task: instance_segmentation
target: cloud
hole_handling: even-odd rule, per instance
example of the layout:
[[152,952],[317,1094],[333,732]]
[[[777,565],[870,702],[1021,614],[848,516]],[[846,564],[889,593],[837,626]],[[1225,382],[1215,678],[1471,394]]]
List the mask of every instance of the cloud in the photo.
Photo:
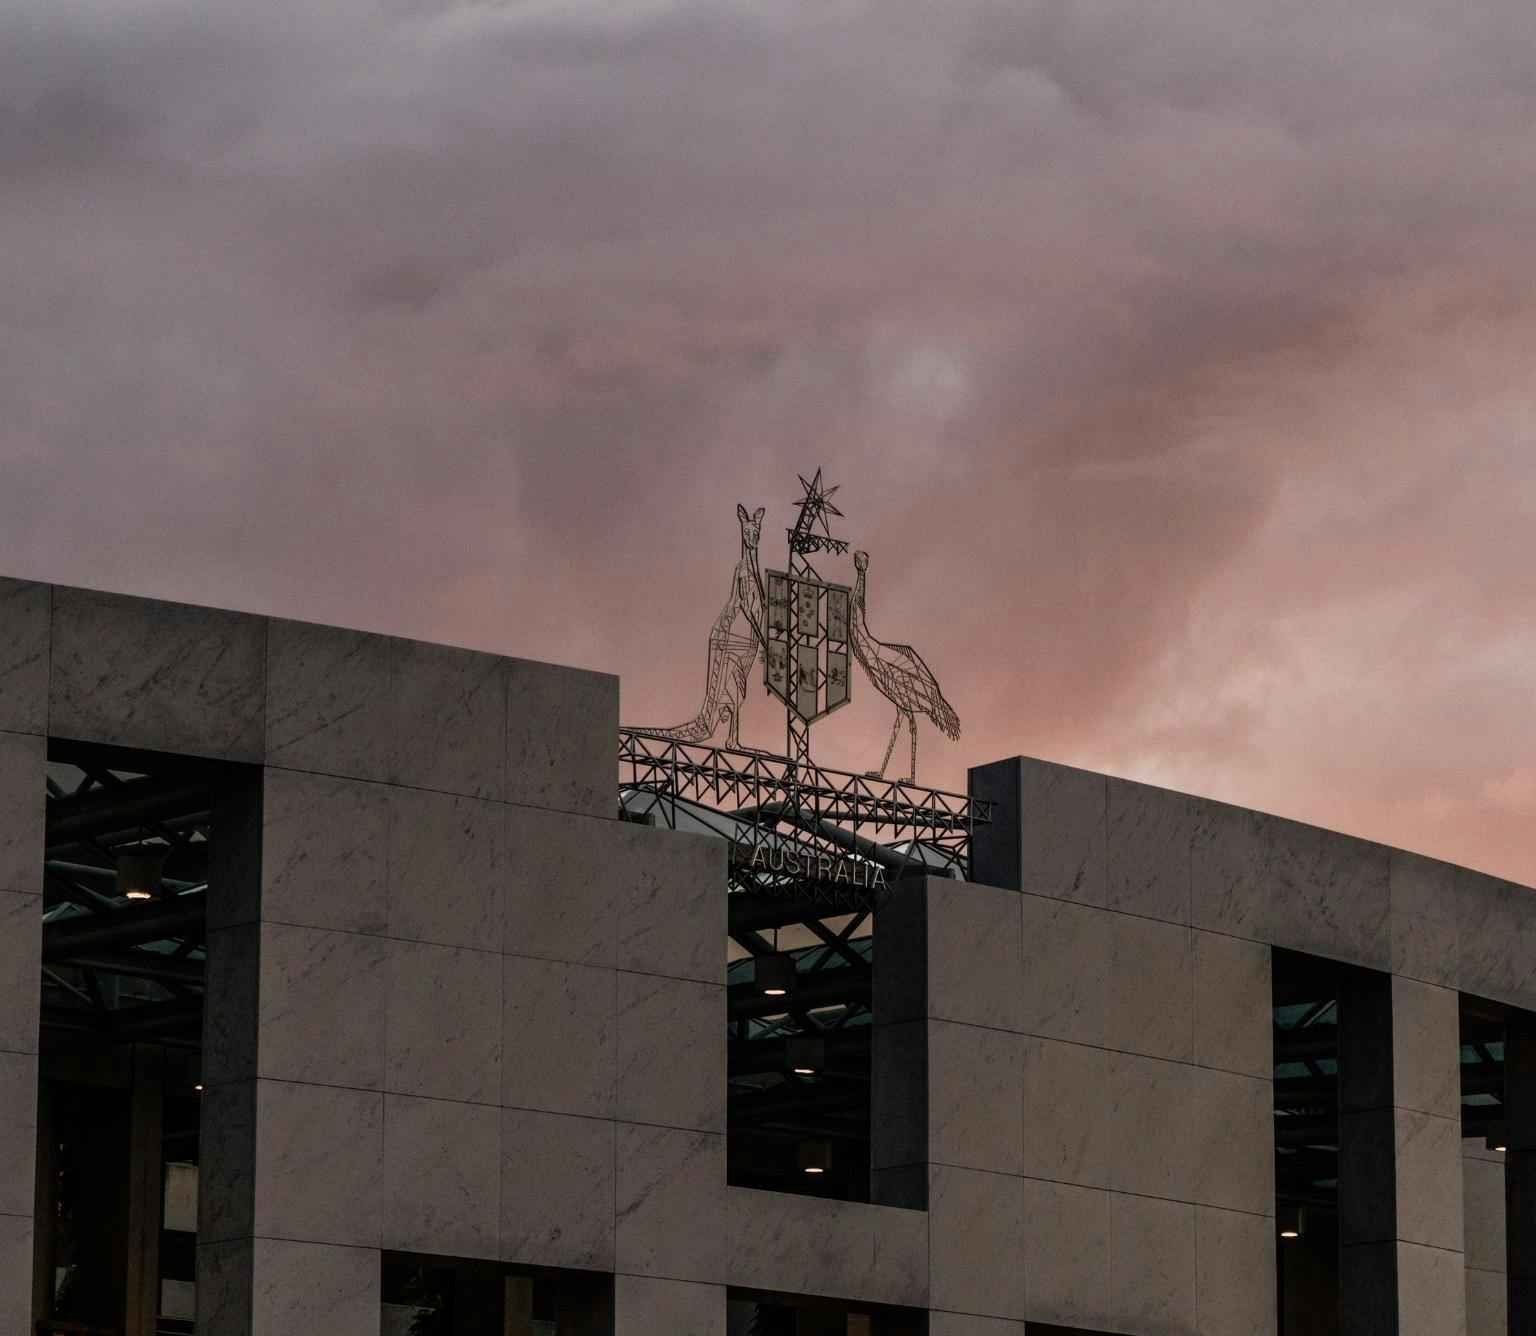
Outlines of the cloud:
[[[1536,29],[1506,0],[1355,5],[1031,0],[501,3],[24,3],[2,0],[0,26],[0,564],[13,573],[363,625],[621,671],[630,718],[691,715],[706,631],[736,555],[735,502],[769,506],[765,553],[789,518],[796,473],[821,465],[843,489],[849,536],[872,552],[870,620],[877,635],[918,645],[966,722],[960,745],[924,734],[924,774],[961,784],[965,762],[1023,750],[1212,793],[1536,879],[1530,827],[1533,396]],[[863,769],[881,748],[888,712],[868,690],[820,730],[827,758]],[[778,727],[761,701],[750,724],[770,743]]]

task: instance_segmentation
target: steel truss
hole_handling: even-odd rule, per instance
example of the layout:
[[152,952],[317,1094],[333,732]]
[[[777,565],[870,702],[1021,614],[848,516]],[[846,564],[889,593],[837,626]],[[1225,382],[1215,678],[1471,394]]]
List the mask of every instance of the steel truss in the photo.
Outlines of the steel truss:
[[[655,794],[660,800],[654,807],[663,824],[676,828],[679,802],[699,804],[729,815],[752,834],[794,829],[796,837],[828,851],[876,862],[894,870],[927,864],[936,873],[964,876],[969,872],[973,829],[991,819],[991,805],[984,801],[911,783],[831,770],[789,758],[682,742],[630,729],[620,729],[620,787]],[[902,854],[900,845],[923,846]]]

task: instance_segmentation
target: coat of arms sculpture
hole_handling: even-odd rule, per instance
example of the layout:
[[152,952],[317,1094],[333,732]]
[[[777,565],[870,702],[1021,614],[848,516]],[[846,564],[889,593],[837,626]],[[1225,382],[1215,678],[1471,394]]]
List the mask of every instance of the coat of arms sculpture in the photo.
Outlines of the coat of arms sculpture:
[[923,714],[952,739],[959,738],[960,722],[927,665],[910,645],[881,643],[868,632],[865,608],[868,553],[855,552],[856,581],[853,587],[823,579],[809,560],[819,553],[846,555],[849,543],[831,535],[827,517],[843,515],[831,501],[838,487],[824,488],[819,468],[811,480],[799,479],[804,491],[796,523],[788,532],[788,569],[767,571],[766,587],[757,564],[763,509],[750,513],[738,504],[742,546],[728,598],[709,635],[705,696],[697,715],[686,723],[660,728],[638,728],[630,731],[686,743],[706,743],[724,726],[727,748],[740,751],[740,712],[752,670],[762,653],[765,689],[786,707],[788,758],[809,765],[809,730],[814,722],[851,700],[851,661],[857,661],[875,686],[898,710],[881,768],[867,774],[883,779],[903,723],[909,727],[911,746],[908,780],[916,780],[917,714]]

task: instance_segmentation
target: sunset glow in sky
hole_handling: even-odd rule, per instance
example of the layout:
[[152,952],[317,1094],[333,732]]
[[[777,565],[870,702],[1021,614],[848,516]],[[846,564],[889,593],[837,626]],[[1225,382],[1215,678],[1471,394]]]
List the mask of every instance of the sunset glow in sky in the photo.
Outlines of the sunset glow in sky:
[[[966,765],[1024,751],[1314,821],[1536,883],[1536,20],[1530,0],[712,0],[512,0],[488,5],[399,0],[0,0],[0,573],[357,626],[619,672],[627,723],[678,723],[698,708],[706,637],[738,552],[737,503],[765,507],[763,566],[780,564],[801,471],[841,485],[842,536],[870,552],[870,629],[922,652],[964,722],[958,744],[924,726],[920,776],[961,787]],[[817,730],[819,759],[857,770],[879,762],[892,716],[860,677],[853,705]],[[744,736],[776,747],[783,720],[755,687]],[[823,572],[853,581],[848,557]]]

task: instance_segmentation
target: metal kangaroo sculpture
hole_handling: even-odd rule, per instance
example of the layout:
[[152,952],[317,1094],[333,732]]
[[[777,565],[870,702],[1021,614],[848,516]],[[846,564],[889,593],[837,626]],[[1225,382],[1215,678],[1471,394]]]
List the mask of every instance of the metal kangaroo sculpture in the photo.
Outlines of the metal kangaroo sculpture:
[[763,593],[757,555],[764,509],[760,507],[750,516],[744,506],[736,506],[741,529],[741,553],[733,574],[731,592],[709,634],[706,685],[703,702],[696,716],[688,723],[662,728],[638,728],[634,730],[687,743],[707,742],[725,722],[727,748],[740,749],[740,714],[750,674],[762,649]]
[[857,574],[852,601],[852,645],[855,656],[875,686],[899,711],[880,770],[867,772],[871,777],[884,778],[903,720],[911,732],[911,760],[907,780],[915,780],[917,753],[915,713],[923,713],[952,740],[958,739],[961,725],[956,713],[944,697],[934,676],[915,649],[903,644],[886,644],[874,638],[868,631],[865,611],[868,552],[856,551],[854,557]]

